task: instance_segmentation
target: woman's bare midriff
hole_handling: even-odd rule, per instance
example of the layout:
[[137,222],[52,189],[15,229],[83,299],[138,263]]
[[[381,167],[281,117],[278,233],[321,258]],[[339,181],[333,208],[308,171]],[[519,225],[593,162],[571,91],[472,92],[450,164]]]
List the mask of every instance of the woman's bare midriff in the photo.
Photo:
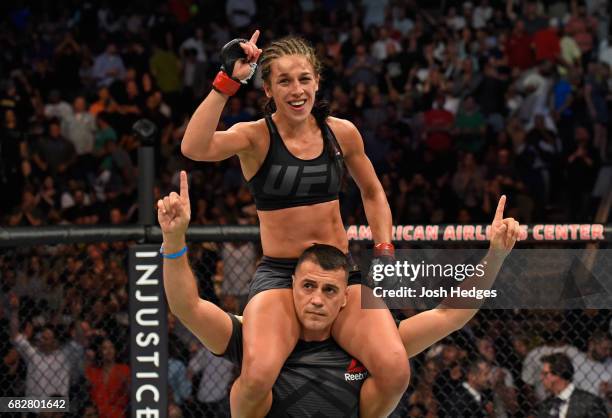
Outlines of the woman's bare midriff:
[[260,223],[260,231],[263,254],[270,257],[283,258],[297,258],[308,247],[315,243],[333,245],[344,252],[348,252],[348,242],[345,229],[340,215],[339,200],[334,201],[270,211],[258,211]]

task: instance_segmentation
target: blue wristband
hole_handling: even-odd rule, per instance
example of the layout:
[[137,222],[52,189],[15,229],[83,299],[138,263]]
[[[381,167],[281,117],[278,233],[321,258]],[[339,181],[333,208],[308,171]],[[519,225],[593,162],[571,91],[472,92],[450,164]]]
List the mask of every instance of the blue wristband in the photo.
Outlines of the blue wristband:
[[186,253],[188,248],[187,245],[177,252],[168,254],[164,254],[163,251],[163,244],[160,248],[160,253],[163,258],[171,259],[175,259],[180,257]]

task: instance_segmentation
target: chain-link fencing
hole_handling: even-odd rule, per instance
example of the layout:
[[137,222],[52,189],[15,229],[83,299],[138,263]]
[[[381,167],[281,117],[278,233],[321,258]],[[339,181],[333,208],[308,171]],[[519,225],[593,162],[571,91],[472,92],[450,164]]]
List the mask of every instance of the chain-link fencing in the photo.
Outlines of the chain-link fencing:
[[0,294],[0,352],[2,360],[0,375],[0,397],[32,397],[37,398],[53,396],[67,397],[70,401],[70,417],[96,416],[117,417],[126,416],[129,403],[129,337],[127,254],[128,242],[22,247],[1,250],[0,260],[2,284]]
[[[70,398],[71,411],[67,416],[129,417],[130,390],[129,345],[128,242],[46,245],[3,249],[0,256],[1,287],[0,292],[0,397],[65,395]],[[611,401],[610,310],[482,310],[466,326],[411,360],[411,382],[393,417],[454,417],[473,412],[471,416],[516,417],[538,416],[539,411],[550,407],[547,400],[551,384],[541,359],[562,363],[563,359],[545,357],[554,353],[563,353],[573,365],[572,381],[576,388],[585,391],[607,408]],[[229,390],[240,369],[236,365],[212,354],[175,318],[168,316],[168,417],[229,417]],[[261,253],[257,242],[191,243],[189,252],[190,262],[197,278],[200,296],[233,313],[241,314],[247,301],[249,283]],[[397,319],[410,317],[418,311],[407,309],[395,312]]]

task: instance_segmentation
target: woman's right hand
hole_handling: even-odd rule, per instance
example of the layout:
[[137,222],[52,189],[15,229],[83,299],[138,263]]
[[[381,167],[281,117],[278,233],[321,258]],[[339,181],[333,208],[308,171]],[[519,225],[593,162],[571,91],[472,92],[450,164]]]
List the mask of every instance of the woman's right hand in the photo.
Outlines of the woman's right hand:
[[256,30],[248,42],[241,42],[240,45],[246,55],[246,59],[240,59],[236,61],[231,76],[236,79],[241,80],[248,78],[251,73],[251,64],[256,64],[259,57],[263,50],[257,47],[256,43],[259,37],[260,31]]

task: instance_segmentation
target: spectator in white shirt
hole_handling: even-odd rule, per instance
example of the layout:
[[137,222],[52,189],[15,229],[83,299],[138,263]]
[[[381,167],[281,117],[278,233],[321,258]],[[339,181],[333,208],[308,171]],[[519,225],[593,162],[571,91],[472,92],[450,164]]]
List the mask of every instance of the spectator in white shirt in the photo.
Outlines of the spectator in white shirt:
[[406,37],[409,33],[414,27],[414,23],[411,19],[406,16],[406,12],[405,7],[395,7],[393,10],[394,17],[392,27],[402,33],[402,37]]
[[196,60],[199,62],[207,62],[207,56],[205,48],[205,43],[204,32],[203,28],[199,27],[195,29],[193,36],[187,39],[181,44],[180,49],[181,55],[183,55],[187,49],[195,49],[196,53]]
[[221,245],[221,255],[223,262],[223,281],[221,285],[221,292],[223,296],[229,296],[236,299],[238,313],[242,312],[248,300],[249,288],[249,283],[254,274],[258,257],[257,249],[255,244],[251,242],[242,243],[226,242]]
[[96,129],[96,124],[94,116],[87,111],[87,105],[84,96],[79,96],[74,99],[73,110],[69,116],[62,120],[62,132],[65,137],[72,142],[75,148],[77,155],[81,156],[91,154],[93,150],[94,140],[94,136]]
[[70,358],[64,350],[59,347],[55,329],[50,326],[44,326],[38,336],[38,344],[32,345],[29,340],[32,335],[33,329],[31,322],[26,324],[24,334],[19,332],[19,318],[18,314],[19,304],[19,298],[13,294],[10,301],[11,309],[11,340],[26,364],[27,369],[25,391],[25,396],[41,397],[54,395],[67,397],[69,393],[71,365]]
[[196,397],[198,406],[198,411],[204,416],[215,416],[221,418],[229,418],[229,394],[230,386],[236,376],[234,364],[228,360],[214,355],[204,347],[201,346],[194,356],[189,362],[188,371],[191,376],[201,374],[200,382]]
[[49,94],[49,102],[45,105],[43,110],[44,114],[47,119],[52,119],[56,118],[62,121],[66,120],[72,115],[73,111],[71,105],[62,99],[61,94],[58,90],[52,90]]
[[480,4],[475,8],[472,17],[472,27],[475,29],[480,29],[485,27],[493,15],[493,10],[490,5],[488,0],[481,0]]
[[612,383],[612,364],[606,362],[610,355],[610,340],[607,334],[603,332],[596,332],[589,338],[587,357],[577,364],[574,377],[574,382],[577,387],[598,396],[604,396],[604,386]]

